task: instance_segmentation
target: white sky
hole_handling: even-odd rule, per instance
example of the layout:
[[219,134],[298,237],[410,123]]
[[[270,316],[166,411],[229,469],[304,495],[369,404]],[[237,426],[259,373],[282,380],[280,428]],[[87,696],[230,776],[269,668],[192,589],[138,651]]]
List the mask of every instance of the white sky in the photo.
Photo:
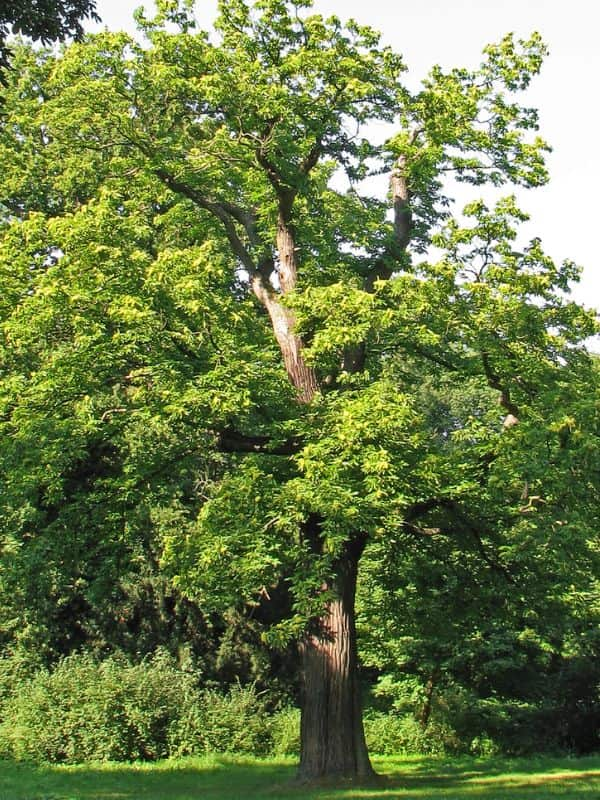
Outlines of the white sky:
[[[315,0],[315,12],[335,15],[345,19],[351,17],[382,32],[384,42],[402,54],[409,69],[408,79],[413,88],[435,62],[447,67],[478,65],[483,45],[500,40],[509,31],[526,38],[534,29],[541,33],[551,50],[541,74],[533,81],[524,101],[540,110],[540,134],[554,147],[549,159],[551,181],[549,185],[520,195],[520,203],[531,216],[527,237],[540,236],[547,252],[558,261],[568,257],[584,267],[582,281],[573,291],[574,298],[588,306],[600,307],[600,266],[598,262],[596,240],[600,199],[600,113],[598,99],[598,83],[600,79],[600,52],[595,0],[472,0],[416,0],[410,3],[397,0],[369,0],[367,4],[354,0]],[[131,13],[143,0],[97,0],[97,9],[105,27],[135,31]],[[208,27],[215,14],[216,0],[196,0],[196,14],[203,26]]]

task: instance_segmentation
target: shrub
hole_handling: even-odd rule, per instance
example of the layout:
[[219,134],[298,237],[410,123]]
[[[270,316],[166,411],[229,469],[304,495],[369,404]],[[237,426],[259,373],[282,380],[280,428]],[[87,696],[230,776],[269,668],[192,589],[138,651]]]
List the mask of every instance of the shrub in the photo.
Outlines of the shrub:
[[4,718],[0,726],[0,752],[16,759],[71,763],[95,760],[117,760],[154,759],[169,755],[169,731],[183,710],[199,700],[192,675],[179,669],[167,655],[159,653],[151,659],[133,666],[112,657],[100,663],[88,655],[77,654],[66,658],[51,672],[42,669],[32,678],[19,686],[19,691],[10,696],[4,706]]
[[368,711],[365,715],[364,723],[367,745],[370,751],[381,755],[404,754],[449,754],[459,752],[463,749],[462,744],[455,732],[450,726],[441,721],[433,720],[424,729],[410,714],[402,715],[372,711]]
[[277,712],[272,716],[270,724],[271,726],[272,750],[273,755],[280,756],[298,756],[300,753],[300,712],[298,708],[288,707]]
[[246,686],[234,685],[226,696],[210,689],[202,692],[197,704],[188,704],[184,712],[171,727],[169,734],[171,754],[178,756],[205,753],[227,752],[250,754],[260,756],[270,754],[272,747],[271,730],[263,696],[257,693],[254,686]]
[[289,719],[293,712],[281,712],[275,717],[268,717],[264,696],[257,693],[254,686],[235,686],[225,695],[212,690],[199,691],[193,675],[177,666],[170,656],[159,651],[154,657],[134,666],[115,657],[100,662],[86,654],[74,654],[61,661],[53,671],[39,670],[32,676],[19,678],[17,691],[8,692],[6,685],[14,685],[15,665],[5,667],[4,701],[0,724],[0,756],[24,760],[73,763],[92,761],[152,760],[170,756],[224,752],[266,755],[273,750],[273,729],[277,730],[277,747],[289,750],[293,748]]
[[3,708],[11,697],[18,692],[22,684],[32,677],[41,666],[26,657],[21,653],[10,656],[0,656],[0,723],[4,715]]

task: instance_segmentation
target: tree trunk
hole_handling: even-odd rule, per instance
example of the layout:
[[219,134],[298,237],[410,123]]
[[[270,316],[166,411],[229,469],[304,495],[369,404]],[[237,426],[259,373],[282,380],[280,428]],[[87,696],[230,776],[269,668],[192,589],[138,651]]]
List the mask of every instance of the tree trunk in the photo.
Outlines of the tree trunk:
[[335,779],[359,781],[375,777],[369,758],[364,735],[360,691],[357,672],[357,654],[355,620],[355,594],[358,562],[363,545],[361,540],[360,547],[350,544],[337,562],[334,579],[322,588],[334,594],[322,618],[316,621],[313,631],[307,635],[301,645],[303,684],[301,727],[301,756],[298,778],[302,781],[313,781],[321,779]]
[[440,675],[440,671],[437,667],[432,670],[425,688],[425,696],[423,706],[419,715],[419,722],[422,729],[425,730],[429,723],[433,707],[433,699],[436,687],[436,685]]
[[255,281],[254,286],[255,293],[262,301],[270,316],[274,333],[282,354],[286,371],[291,382],[297,390],[298,401],[309,404],[318,390],[318,383],[314,370],[305,363],[303,356],[303,341],[294,333],[295,319],[293,312],[281,304],[277,298],[269,293],[259,282]]

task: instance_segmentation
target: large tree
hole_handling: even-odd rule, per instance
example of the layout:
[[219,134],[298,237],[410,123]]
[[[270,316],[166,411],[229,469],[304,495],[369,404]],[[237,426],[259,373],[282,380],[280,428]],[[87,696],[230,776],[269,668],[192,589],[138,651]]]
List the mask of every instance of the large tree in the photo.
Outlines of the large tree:
[[[180,587],[207,608],[245,603],[278,605],[272,641],[298,640],[303,674],[301,778],[366,778],[372,774],[362,728],[354,607],[358,565],[366,544],[429,526],[441,513],[491,568],[501,570],[523,550],[534,555],[565,528],[538,529],[532,519],[542,505],[550,519],[570,513],[542,497],[554,463],[527,462],[530,443],[560,437],[566,375],[583,375],[589,366],[580,341],[594,330],[594,319],[565,298],[576,267],[553,264],[537,240],[517,245],[517,226],[526,218],[509,196],[490,207],[477,199],[456,217],[446,193],[448,175],[465,184],[538,186],[547,180],[536,114],[516,99],[540,67],[545,48],[538,37],[488,46],[479,69],[434,70],[415,94],[402,85],[403,62],[368,28],[311,13],[311,2],[222,0],[214,35],[196,32],[185,10],[165,2],[155,20],[138,19],[149,42],[141,46],[124,34],[101,34],[71,47],[58,60],[39,55],[8,90],[11,123],[3,126],[0,146],[12,157],[4,160],[5,264],[13,264],[3,330],[11,371],[3,386],[3,427],[11,445],[5,469],[12,475],[6,518],[21,537],[32,536],[40,507],[62,508],[77,468],[99,444],[117,443],[109,473],[92,478],[110,492],[109,528],[125,525],[142,505],[145,525],[162,541],[163,561]],[[424,371],[418,363],[476,382],[487,399],[485,427],[476,412],[454,433],[463,447],[440,448],[419,397]],[[372,197],[366,177],[388,175],[388,199]],[[388,122],[393,132],[384,144],[377,143],[370,121]],[[468,517],[478,497],[489,523],[484,529]],[[586,536],[572,525],[569,546],[585,554]]]

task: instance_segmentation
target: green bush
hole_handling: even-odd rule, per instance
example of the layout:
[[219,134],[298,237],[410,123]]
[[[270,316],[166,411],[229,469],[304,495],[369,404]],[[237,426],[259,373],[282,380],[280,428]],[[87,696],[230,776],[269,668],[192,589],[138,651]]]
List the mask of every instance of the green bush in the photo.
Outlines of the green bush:
[[90,656],[78,654],[67,657],[51,672],[41,670],[32,678],[22,683],[4,704],[4,718],[0,726],[0,753],[17,759],[71,763],[95,760],[151,760],[169,755],[169,732],[185,708],[198,703],[198,695],[192,675],[179,669],[168,656],[159,653],[151,659],[133,666],[112,657],[99,663]]
[[[35,668],[16,657],[0,659],[0,757],[37,761],[73,763],[96,760],[153,760],[161,757],[229,752],[256,755],[298,755],[300,750],[300,711],[287,707],[269,715],[267,697],[252,686],[234,686],[228,694],[198,689],[193,673],[178,666],[172,658],[161,651],[152,658],[135,665],[114,657],[99,662],[89,655],[77,654],[64,659],[51,672]],[[499,752],[522,754],[543,739],[542,728],[555,732],[559,726],[546,724],[554,718],[531,707],[481,700],[465,692],[449,692],[437,702],[426,729],[421,726],[410,712],[369,709],[365,715],[365,732],[370,752],[381,754],[451,754],[463,751],[482,756]]]
[[364,720],[365,736],[370,752],[385,755],[399,754],[403,755],[416,754],[450,754],[459,752],[463,749],[463,745],[452,728],[443,722],[432,719],[425,729],[410,714],[402,715],[367,710]]
[[249,754],[260,756],[270,754],[272,747],[272,742],[269,717],[267,713],[263,696],[257,693],[254,686],[245,687],[235,684],[226,695],[208,690],[202,692],[197,704],[188,704],[179,718],[169,729],[170,753],[176,756],[206,753],[228,752]]
[[[273,749],[272,727],[274,718],[267,716],[264,698],[252,687],[234,686],[226,696],[210,690],[199,691],[191,674],[179,668],[167,654],[160,653],[134,666],[114,657],[99,662],[89,655],[76,654],[64,659],[52,672],[40,670],[33,677],[23,680],[4,702],[3,719],[0,723],[0,755],[21,760],[74,763],[86,761],[152,760],[163,757],[214,752],[231,752],[267,756]],[[284,716],[282,711],[277,727],[278,747],[290,747],[289,734],[284,731]],[[8,667],[5,674],[13,676]]]
[[53,671],[39,670],[32,676],[19,671],[19,665],[6,659],[2,662],[0,696],[4,698],[0,716],[0,756],[31,761],[76,763],[86,761],[152,760],[163,757],[216,752],[244,753],[260,756],[272,752],[274,730],[278,749],[294,749],[293,723],[287,722],[295,712],[281,712],[273,718],[267,714],[265,700],[253,687],[234,686],[226,695],[210,690],[199,691],[192,674],[178,667],[169,655],[160,653],[135,666],[114,657],[100,662],[85,654],[72,655],[60,662]]
[[41,665],[30,662],[32,661],[19,653],[11,656],[0,656],[0,724],[4,716],[4,707],[12,696],[19,690],[20,686],[33,676]]
[[272,717],[270,721],[272,745],[272,754],[278,756],[299,756],[300,752],[300,713],[299,709],[291,707],[287,707],[275,713]]

